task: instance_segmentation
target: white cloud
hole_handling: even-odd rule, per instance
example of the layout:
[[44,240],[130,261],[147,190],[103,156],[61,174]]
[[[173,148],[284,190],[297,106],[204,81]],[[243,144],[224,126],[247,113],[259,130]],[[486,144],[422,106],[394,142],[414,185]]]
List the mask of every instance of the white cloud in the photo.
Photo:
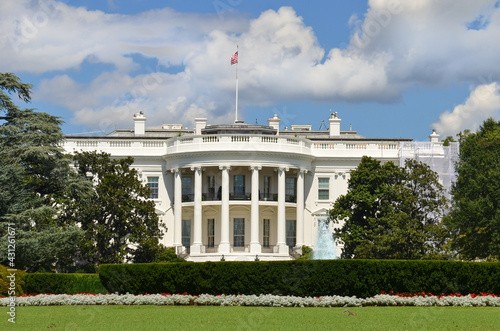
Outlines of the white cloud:
[[441,114],[438,122],[433,123],[432,125],[442,137],[450,136],[454,136],[458,133],[466,129],[473,131],[477,130],[484,120],[490,117],[498,118],[500,114],[500,85],[494,81],[494,83],[479,85],[472,91],[465,103],[457,106],[451,112],[447,111]]
[[167,8],[159,10],[149,11],[134,15],[107,14],[100,11],[90,11],[81,7],[77,8],[51,0],[22,0],[13,2],[0,2],[0,11],[5,15],[0,22],[2,37],[0,44],[6,52],[2,54],[2,60],[9,60],[0,64],[0,70],[4,70],[7,65],[10,71],[25,71],[39,73],[55,70],[64,70],[77,67],[90,55],[102,62],[114,64],[118,69],[126,71],[133,69],[133,61],[125,55],[131,52],[140,52],[147,56],[157,57],[171,64],[178,64],[182,62],[189,51],[199,50],[207,34],[218,28],[231,33],[239,33],[246,26],[235,17],[221,21],[214,15],[181,14]]
[[[494,7],[496,1],[490,0],[473,1],[461,0],[423,1],[372,0],[362,25],[354,23],[354,33],[351,40],[351,47],[355,48],[366,57],[384,52],[391,54],[391,61],[388,65],[387,74],[391,83],[399,85],[399,89],[416,84],[435,86],[442,84],[452,84],[458,81],[471,81],[478,85],[477,77],[494,72],[496,76],[500,76],[500,69],[493,65],[500,54],[500,44],[493,42],[500,34],[500,10]],[[482,15],[488,15],[490,23],[484,30],[467,30],[467,24]]]

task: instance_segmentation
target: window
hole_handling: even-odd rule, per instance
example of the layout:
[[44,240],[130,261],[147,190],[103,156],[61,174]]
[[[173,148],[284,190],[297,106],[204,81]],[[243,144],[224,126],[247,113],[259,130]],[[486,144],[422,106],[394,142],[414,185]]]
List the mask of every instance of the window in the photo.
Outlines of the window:
[[151,191],[149,199],[158,199],[159,178],[160,177],[148,177],[147,180],[147,184]]
[[329,200],[329,178],[318,178],[318,199],[321,200]]
[[208,200],[212,201],[216,199],[215,184],[215,176],[207,176],[208,184]]
[[287,177],[285,181],[285,200],[288,202],[295,202],[296,200],[296,184],[297,182],[295,177]]
[[190,177],[182,177],[182,201],[185,202],[189,201],[193,201],[192,186],[192,178]]
[[271,193],[270,191],[271,183],[271,177],[269,176],[264,176],[263,179],[263,196],[264,200],[269,199],[270,201],[271,197]]
[[234,178],[234,192],[233,190],[234,195],[233,198],[236,199],[243,199],[245,196],[245,176],[243,175],[235,175]]
[[296,244],[296,220],[286,220],[286,244],[290,247],[294,247]]
[[244,218],[234,218],[234,227],[233,246],[236,247],[244,247]]
[[182,220],[182,245],[187,248],[189,249],[191,241],[191,220]]
[[214,243],[215,225],[215,220],[213,219],[208,219],[208,229],[207,233],[208,233],[207,247],[212,248],[214,247]]
[[265,248],[269,248],[270,246],[270,220],[268,219],[263,219],[263,247]]

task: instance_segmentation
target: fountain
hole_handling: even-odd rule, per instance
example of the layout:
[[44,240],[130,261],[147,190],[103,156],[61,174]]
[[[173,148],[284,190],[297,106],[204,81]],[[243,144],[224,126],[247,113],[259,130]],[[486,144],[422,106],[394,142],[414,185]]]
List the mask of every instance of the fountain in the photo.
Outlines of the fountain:
[[325,260],[328,259],[336,259],[335,246],[334,238],[329,229],[327,221],[323,220],[318,220],[318,230],[316,242],[313,251],[313,259]]

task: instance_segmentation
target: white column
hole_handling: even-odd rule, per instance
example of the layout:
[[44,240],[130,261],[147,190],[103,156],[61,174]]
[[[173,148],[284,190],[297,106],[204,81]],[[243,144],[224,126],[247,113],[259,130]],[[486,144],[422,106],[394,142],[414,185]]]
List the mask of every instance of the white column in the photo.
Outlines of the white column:
[[261,245],[259,242],[259,171],[261,167],[254,166],[249,168],[252,172],[251,183],[251,224],[250,247],[250,253],[258,254],[261,253]]
[[181,173],[180,169],[176,168],[171,170],[174,175],[174,245],[176,248],[176,253],[179,254],[182,252],[182,184]]
[[285,196],[285,184],[286,168],[279,168],[278,173],[278,203],[277,224],[277,245],[279,254],[288,254],[288,247],[286,244],[286,233]]
[[221,166],[218,168],[222,170],[221,200],[221,240],[218,249],[219,253],[225,254],[230,252],[229,232],[229,174],[230,166]]
[[296,233],[296,246],[299,250],[304,244],[304,202],[305,204],[304,197],[304,175],[307,170],[300,169],[298,173],[297,180],[297,192],[296,196],[297,200],[296,203],[296,220],[297,224]]
[[197,254],[201,253],[202,239],[202,179],[201,177],[202,171],[201,167],[193,167],[190,169],[194,171],[194,209],[193,232],[193,241],[190,250],[190,254]]

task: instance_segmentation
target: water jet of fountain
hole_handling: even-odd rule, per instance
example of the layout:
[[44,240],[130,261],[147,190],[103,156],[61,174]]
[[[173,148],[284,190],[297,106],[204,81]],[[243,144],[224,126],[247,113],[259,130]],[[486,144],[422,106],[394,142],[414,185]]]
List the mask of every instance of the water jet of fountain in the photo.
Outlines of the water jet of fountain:
[[318,220],[318,231],[317,236],[316,243],[313,250],[313,259],[325,260],[326,259],[336,259],[335,246],[335,242],[333,236],[330,231],[327,222],[322,220]]

